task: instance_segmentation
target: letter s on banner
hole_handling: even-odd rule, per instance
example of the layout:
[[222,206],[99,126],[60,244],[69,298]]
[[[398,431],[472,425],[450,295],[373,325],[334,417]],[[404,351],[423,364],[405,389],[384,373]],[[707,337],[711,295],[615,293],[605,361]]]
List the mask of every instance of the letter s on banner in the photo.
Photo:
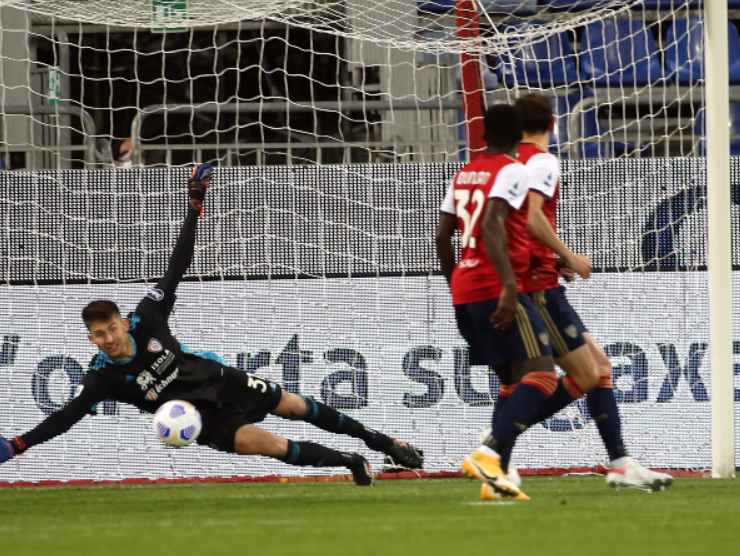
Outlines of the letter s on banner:
[[434,346],[426,345],[412,348],[404,357],[402,365],[404,374],[413,381],[425,385],[427,389],[425,393],[420,395],[405,393],[403,397],[403,404],[410,408],[427,408],[437,404],[444,395],[444,380],[437,372],[421,367],[421,362],[425,360],[440,361],[442,354],[442,350]]

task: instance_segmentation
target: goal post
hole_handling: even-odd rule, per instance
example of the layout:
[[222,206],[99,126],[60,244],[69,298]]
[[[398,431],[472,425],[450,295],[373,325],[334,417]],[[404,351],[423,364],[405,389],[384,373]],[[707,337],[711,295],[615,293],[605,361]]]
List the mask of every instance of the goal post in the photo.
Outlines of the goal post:
[[730,149],[727,125],[729,118],[729,88],[727,22],[727,3],[706,1],[704,5],[705,25],[705,49],[707,121],[707,194],[708,216],[708,265],[709,279],[712,388],[712,476],[716,478],[735,478],[735,400],[734,387],[732,299],[733,295],[732,265],[731,188],[729,155]]

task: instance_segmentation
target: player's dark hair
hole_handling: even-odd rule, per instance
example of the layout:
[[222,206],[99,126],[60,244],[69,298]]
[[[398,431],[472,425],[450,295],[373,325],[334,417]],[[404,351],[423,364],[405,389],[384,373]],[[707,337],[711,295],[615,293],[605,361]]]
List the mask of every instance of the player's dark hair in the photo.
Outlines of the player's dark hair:
[[94,300],[82,309],[82,319],[88,328],[92,322],[99,321],[106,321],[116,315],[120,316],[120,312],[119,308],[115,302],[108,300]]
[[485,140],[489,148],[504,152],[512,150],[522,140],[522,126],[521,119],[518,112],[514,106],[507,104],[494,104],[487,109],[484,116],[484,124],[485,128],[484,135]]
[[523,131],[529,133],[541,133],[549,131],[551,127],[553,119],[553,112],[551,102],[547,96],[537,93],[531,93],[518,98],[514,104],[522,120]]

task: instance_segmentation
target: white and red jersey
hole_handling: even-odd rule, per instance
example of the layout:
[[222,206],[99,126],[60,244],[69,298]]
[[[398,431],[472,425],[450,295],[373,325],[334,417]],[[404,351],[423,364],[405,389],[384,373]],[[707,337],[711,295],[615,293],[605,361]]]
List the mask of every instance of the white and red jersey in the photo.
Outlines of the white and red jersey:
[[529,266],[529,238],[526,230],[528,178],[526,167],[508,155],[483,153],[455,173],[440,210],[456,216],[461,237],[462,255],[452,274],[451,289],[453,305],[457,305],[498,298],[502,289],[502,285],[494,267],[486,255],[481,232],[481,222],[488,199],[500,198],[509,204],[511,209],[505,223],[508,239],[508,254],[516,277],[518,290],[522,291]]
[[[543,212],[553,229],[557,230],[556,220],[557,204],[559,197],[559,191],[560,169],[558,159],[550,153],[531,143],[521,143],[518,148],[518,160],[525,165],[529,175],[529,191],[534,191],[544,197]],[[538,291],[559,287],[559,274],[556,267],[557,256],[554,251],[535,238],[530,236],[530,246],[531,264],[530,271],[524,283],[524,292],[531,292]]]

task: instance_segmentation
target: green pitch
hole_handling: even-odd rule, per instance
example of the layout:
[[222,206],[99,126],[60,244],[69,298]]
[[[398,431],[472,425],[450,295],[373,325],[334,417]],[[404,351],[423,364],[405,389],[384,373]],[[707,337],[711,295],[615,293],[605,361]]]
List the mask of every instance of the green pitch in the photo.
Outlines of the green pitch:
[[678,479],[669,491],[657,493],[608,489],[602,478],[526,478],[525,485],[531,502],[483,503],[478,501],[478,484],[467,480],[381,481],[371,488],[362,488],[346,483],[244,484],[206,484],[61,488],[0,489],[0,553],[10,555],[58,556],[63,555],[135,555],[324,556],[531,555],[545,556],[720,555],[740,553],[740,484],[736,481],[715,481],[704,479]]

